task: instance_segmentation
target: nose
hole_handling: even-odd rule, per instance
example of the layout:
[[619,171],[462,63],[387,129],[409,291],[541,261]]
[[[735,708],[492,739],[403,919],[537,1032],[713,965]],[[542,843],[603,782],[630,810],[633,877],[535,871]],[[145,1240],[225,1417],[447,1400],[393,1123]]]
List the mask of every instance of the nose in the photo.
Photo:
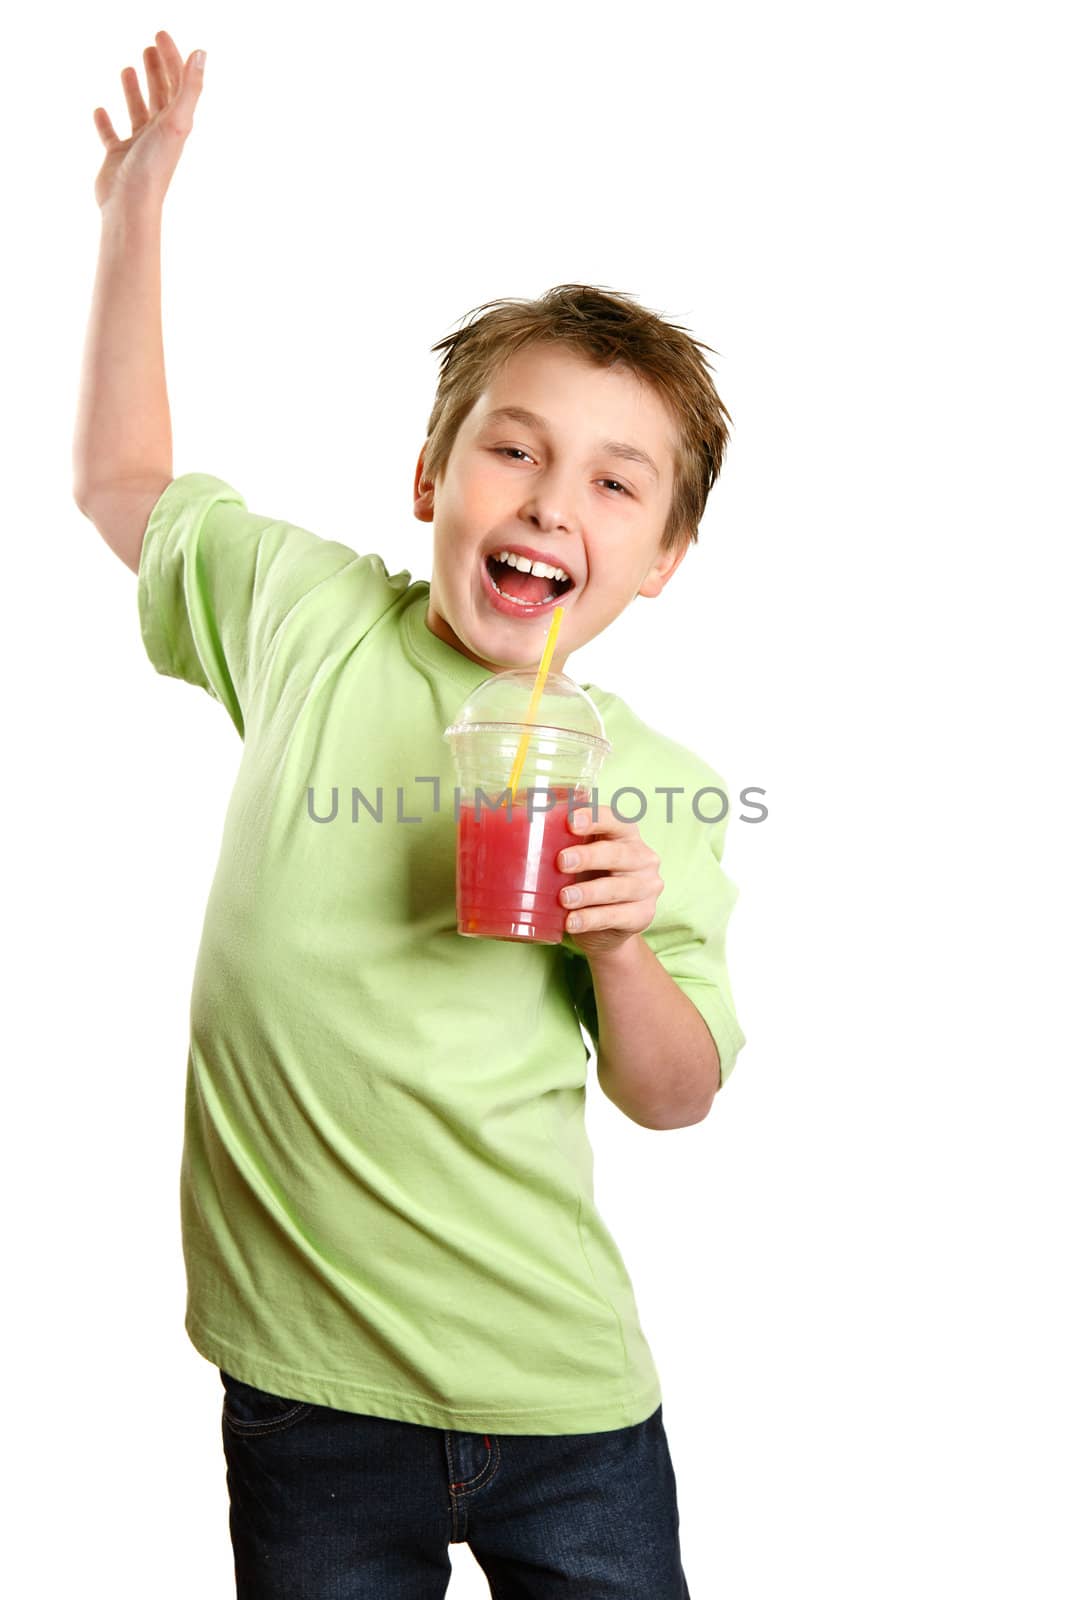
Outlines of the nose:
[[520,515],[543,532],[550,531],[572,532],[577,525],[573,513],[567,509],[566,492],[558,475],[546,475],[532,488]]

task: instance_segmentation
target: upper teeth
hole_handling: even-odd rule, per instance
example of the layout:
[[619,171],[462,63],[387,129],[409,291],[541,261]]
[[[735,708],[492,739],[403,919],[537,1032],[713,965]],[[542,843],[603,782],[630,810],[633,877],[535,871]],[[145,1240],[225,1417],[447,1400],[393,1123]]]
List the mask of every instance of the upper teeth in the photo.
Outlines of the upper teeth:
[[538,561],[531,562],[528,558],[504,550],[495,555],[493,559],[534,575],[569,582],[569,576],[563,569]]

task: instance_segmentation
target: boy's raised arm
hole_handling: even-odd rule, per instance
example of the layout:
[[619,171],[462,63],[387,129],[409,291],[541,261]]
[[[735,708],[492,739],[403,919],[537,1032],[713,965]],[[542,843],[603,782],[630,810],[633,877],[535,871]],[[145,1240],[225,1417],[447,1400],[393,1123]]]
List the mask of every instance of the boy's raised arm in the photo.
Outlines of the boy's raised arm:
[[144,53],[150,105],[146,108],[134,68],[123,69],[122,78],[131,124],[131,137],[120,142],[104,109],[94,111],[94,121],[107,153],[96,181],[95,195],[101,211],[100,252],[84,352],[73,449],[73,492],[76,503],[123,562],[137,573],[148,515],[173,476],[171,425],[164,368],[161,301],[161,233],[163,200],[187,137],[202,84],[202,66],[196,65],[196,52],[184,63],[171,37],[162,31]]

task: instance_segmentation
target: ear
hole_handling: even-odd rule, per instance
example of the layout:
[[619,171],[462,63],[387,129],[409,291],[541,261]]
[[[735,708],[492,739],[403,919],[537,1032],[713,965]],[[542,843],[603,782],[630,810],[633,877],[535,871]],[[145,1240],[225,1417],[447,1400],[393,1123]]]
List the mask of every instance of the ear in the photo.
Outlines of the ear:
[[654,561],[637,593],[648,598],[657,597],[687,554],[689,546],[686,544],[671,554],[661,550]]
[[425,443],[418,457],[414,486],[414,515],[416,519],[432,523],[434,515],[434,484],[424,477],[424,461],[426,450]]

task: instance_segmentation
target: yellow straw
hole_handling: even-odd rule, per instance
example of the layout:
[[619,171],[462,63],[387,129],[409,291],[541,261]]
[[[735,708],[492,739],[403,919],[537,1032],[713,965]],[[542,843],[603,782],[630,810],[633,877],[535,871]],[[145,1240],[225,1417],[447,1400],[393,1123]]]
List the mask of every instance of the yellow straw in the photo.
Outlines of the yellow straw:
[[[549,669],[563,615],[563,606],[557,606],[554,610],[550,627],[543,651],[536,680],[524,718],[526,724],[532,723]],[[523,736],[512,768],[508,786],[513,800],[517,791],[531,735],[528,731]]]

